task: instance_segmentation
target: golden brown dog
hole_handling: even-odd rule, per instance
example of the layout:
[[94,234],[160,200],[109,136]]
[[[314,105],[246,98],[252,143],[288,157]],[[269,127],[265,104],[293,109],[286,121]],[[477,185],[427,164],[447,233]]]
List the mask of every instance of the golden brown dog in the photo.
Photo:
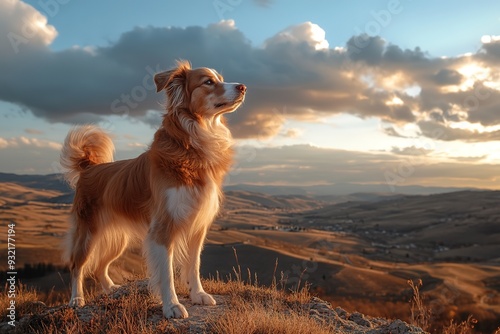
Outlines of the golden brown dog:
[[162,296],[164,317],[188,317],[185,307],[179,303],[174,287],[173,263],[175,258],[181,269],[181,279],[188,285],[193,303],[207,305],[215,305],[215,299],[204,291],[199,278],[200,255],[207,230],[218,212],[220,204],[222,182],[232,163],[232,138],[224,120],[224,114],[236,110],[244,100],[247,86],[236,83],[225,83],[221,75],[209,68],[192,69],[188,62],[180,61],[174,69],[156,74],[154,78],[158,92],[165,89],[167,97],[166,109],[161,126],[156,132],[152,143],[147,151],[134,159],[113,162],[114,146],[109,136],[98,127],[89,125],[76,128],[70,131],[64,143],[61,155],[61,164],[66,169],[65,176],[70,185],[76,189],[71,216],[71,227],[66,239],[66,257],[70,265],[72,285],[71,306],[84,306],[83,279],[88,270],[94,272],[106,292],[116,287],[108,274],[108,268],[111,262],[120,257],[130,239],[139,238],[144,241],[144,249],[148,264],[151,288]]

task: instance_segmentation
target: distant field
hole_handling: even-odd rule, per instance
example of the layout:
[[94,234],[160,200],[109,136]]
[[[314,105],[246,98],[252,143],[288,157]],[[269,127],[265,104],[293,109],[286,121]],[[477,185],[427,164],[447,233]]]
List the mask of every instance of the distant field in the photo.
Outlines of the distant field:
[[[308,196],[272,196],[239,190],[227,192],[225,207],[209,233],[202,261],[202,275],[224,278],[239,272],[235,256],[236,252],[243,279],[267,284],[285,277],[289,287],[307,281],[315,293],[346,308],[354,308],[374,316],[403,317],[408,316],[408,302],[411,292],[406,280],[422,278],[424,284],[423,291],[435,314],[442,319],[462,318],[471,313],[479,320],[478,328],[497,328],[500,322],[500,192],[488,191],[468,191],[426,196],[371,196],[369,201],[357,201],[354,195],[348,203],[332,199],[328,201]],[[61,266],[60,241],[66,229],[71,197],[69,190],[56,179],[45,181],[41,178],[33,180],[13,180],[16,182],[0,182],[0,226],[5,229],[8,223],[16,222],[17,267],[21,268],[27,263],[49,263]],[[123,256],[112,269],[112,276],[119,281],[126,277],[144,275],[144,262],[140,254],[140,247],[136,247]],[[53,286],[66,293],[68,288],[67,272],[32,279],[20,277],[30,284],[49,289]],[[6,270],[6,261],[1,261],[0,270]],[[2,238],[0,242],[3,248],[7,241]]]

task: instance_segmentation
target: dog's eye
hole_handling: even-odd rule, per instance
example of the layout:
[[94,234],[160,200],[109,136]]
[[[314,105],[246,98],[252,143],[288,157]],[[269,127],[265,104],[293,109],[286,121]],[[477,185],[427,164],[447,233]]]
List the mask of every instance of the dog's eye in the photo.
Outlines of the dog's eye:
[[209,79],[205,81],[204,84],[209,85],[213,85],[214,83],[215,82],[211,79]]

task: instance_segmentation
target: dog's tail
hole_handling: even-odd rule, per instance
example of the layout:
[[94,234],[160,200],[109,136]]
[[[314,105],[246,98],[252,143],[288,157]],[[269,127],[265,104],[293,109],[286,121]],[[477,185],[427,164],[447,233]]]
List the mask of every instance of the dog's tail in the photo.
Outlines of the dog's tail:
[[98,127],[93,125],[83,125],[85,126],[76,127],[69,131],[62,148],[60,156],[60,162],[63,169],[64,178],[72,188],[75,188],[81,172],[90,166],[113,161],[114,146],[110,136],[105,131]]

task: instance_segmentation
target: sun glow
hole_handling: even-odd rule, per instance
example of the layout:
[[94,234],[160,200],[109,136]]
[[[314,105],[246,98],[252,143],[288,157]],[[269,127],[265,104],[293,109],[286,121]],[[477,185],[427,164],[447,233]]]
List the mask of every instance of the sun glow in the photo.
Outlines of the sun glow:
[[443,93],[454,93],[468,91],[474,89],[475,85],[479,83],[491,89],[500,90],[500,84],[497,79],[498,75],[495,75],[491,68],[483,66],[477,63],[473,62],[468,62],[468,63],[456,69],[464,78],[460,85],[454,85],[444,86],[440,88]]
[[401,73],[396,73],[396,74],[389,76],[383,76],[381,79],[381,83],[382,87],[383,87],[390,90],[400,90],[401,87],[405,87],[408,86],[407,77],[405,76]]
[[490,73],[489,68],[484,67],[479,64],[472,62],[471,62],[457,69],[458,72],[464,76],[468,78],[476,78],[480,80],[484,80],[488,78]]
[[30,28],[34,30],[38,36],[42,38],[44,42],[48,45],[54,40],[58,33],[54,26],[48,25],[48,21],[46,17],[38,13],[38,14],[33,16],[32,20],[29,23],[31,27]]
[[386,102],[386,105],[403,105],[404,103],[404,101],[399,98],[400,97],[394,96],[392,99]]
[[491,70],[476,63],[471,62],[457,69],[458,72],[466,78],[458,88],[463,91],[471,89],[477,81],[488,81],[491,75]]
[[478,123],[471,123],[466,121],[462,121],[460,122],[456,122],[448,124],[450,128],[461,129],[472,131],[475,131],[479,133],[486,133],[490,132],[499,131],[500,129],[500,125],[490,126],[484,126]]

